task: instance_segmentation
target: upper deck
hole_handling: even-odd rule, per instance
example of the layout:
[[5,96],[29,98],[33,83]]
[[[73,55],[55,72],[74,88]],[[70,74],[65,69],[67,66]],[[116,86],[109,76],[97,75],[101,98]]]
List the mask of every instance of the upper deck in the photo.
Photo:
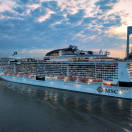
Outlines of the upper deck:
[[99,52],[90,51],[86,51],[80,50],[77,48],[77,46],[70,45],[69,47],[61,49],[54,50],[47,53],[44,58],[45,61],[86,61],[90,59],[97,58],[108,58],[109,52],[105,51],[104,53],[101,49]]

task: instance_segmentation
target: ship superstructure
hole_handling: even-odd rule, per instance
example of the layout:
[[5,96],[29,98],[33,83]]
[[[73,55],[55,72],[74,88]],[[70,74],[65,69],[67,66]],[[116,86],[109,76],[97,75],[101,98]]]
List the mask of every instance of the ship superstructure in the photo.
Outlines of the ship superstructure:
[[68,48],[61,49],[50,51],[52,52],[48,52],[44,58],[45,62],[44,70],[45,72],[45,76],[59,76],[63,78],[65,77],[69,77],[70,79],[74,78],[74,80],[79,79],[86,80],[91,79],[95,81],[99,81],[106,80],[110,81],[117,80],[118,78],[118,64],[116,59],[108,57],[109,52],[105,51],[104,54],[102,50],[98,53],[91,51],[84,51],[80,50],[75,46],[70,45]]
[[75,57],[71,59],[71,58],[52,59],[45,62],[44,71],[46,76],[56,76],[69,77],[84,78],[96,80],[107,80],[112,81],[116,79],[118,79],[118,65],[117,60],[116,60],[109,58],[100,58],[92,57],[92,56],[88,58],[89,57],[81,57],[82,56],[75,58]]

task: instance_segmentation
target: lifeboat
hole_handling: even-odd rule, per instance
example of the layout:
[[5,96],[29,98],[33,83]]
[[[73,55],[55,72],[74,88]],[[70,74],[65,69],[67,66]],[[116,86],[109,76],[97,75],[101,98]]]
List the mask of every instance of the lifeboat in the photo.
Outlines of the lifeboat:
[[76,81],[78,79],[75,77],[69,77],[69,80],[72,81]]
[[28,73],[27,72],[26,76],[29,77],[32,75]]
[[17,76],[17,73],[14,73],[15,76]]
[[110,87],[111,83],[109,82],[103,82],[104,85],[109,85]]
[[18,77],[21,75],[18,73],[15,75]]
[[9,73],[5,72],[4,75],[9,75]]
[[69,80],[68,77],[65,77],[64,80],[64,82],[67,82]]
[[9,73],[9,75],[13,75],[13,73]]
[[32,75],[33,74],[27,73],[27,77],[31,77]]
[[18,73],[19,76],[22,76],[22,73]]
[[24,76],[28,77],[28,74],[24,74]]
[[49,77],[49,80],[52,80],[52,77]]
[[93,82],[98,83],[104,82],[101,80],[93,80]]
[[16,76],[18,74],[16,73],[10,73],[10,75]]
[[58,77],[56,78],[58,79],[64,79],[64,76],[60,76]]
[[87,78],[80,78],[79,81],[84,82],[88,82],[89,79]]
[[92,83],[93,81],[94,80],[90,79],[89,78],[88,83]]
[[12,75],[12,73],[8,73],[8,75]]
[[108,85],[117,86],[118,84],[118,80],[110,81],[105,81],[104,79],[103,83],[104,85]]
[[26,74],[23,73],[20,75],[24,76]]
[[31,75],[29,73],[25,73],[24,76],[29,77]]
[[32,74],[31,73],[29,77],[32,78],[34,78],[36,76]]

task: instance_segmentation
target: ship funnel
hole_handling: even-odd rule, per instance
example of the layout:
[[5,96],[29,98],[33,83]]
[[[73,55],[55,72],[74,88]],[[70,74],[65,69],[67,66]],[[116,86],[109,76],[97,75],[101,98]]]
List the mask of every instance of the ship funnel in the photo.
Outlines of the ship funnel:
[[132,26],[128,26],[127,29],[127,42],[126,53],[127,57],[126,57],[128,60],[129,56],[129,37],[131,33],[132,35]]

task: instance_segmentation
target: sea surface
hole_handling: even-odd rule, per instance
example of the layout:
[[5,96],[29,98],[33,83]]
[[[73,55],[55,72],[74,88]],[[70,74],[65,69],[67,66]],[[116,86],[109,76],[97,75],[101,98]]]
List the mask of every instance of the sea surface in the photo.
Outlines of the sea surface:
[[119,99],[111,97],[100,96],[73,92],[54,89],[29,85],[13,83],[1,80],[0,81],[0,132],[132,132],[132,100],[123,99]]

